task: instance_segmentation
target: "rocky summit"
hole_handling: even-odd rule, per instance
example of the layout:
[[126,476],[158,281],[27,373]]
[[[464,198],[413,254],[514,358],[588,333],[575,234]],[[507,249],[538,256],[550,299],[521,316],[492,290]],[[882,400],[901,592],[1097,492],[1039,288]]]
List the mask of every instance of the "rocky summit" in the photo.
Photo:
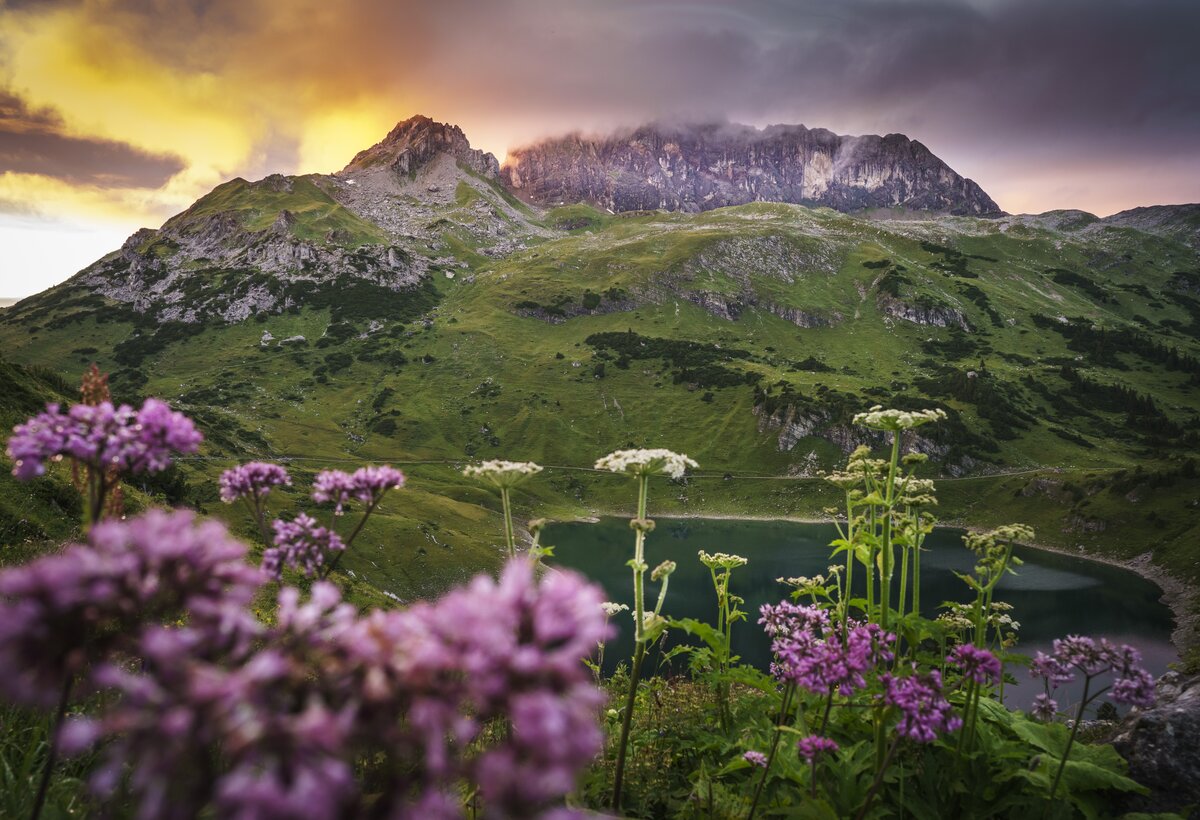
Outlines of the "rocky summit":
[[442,155],[446,155],[463,164],[476,173],[492,178],[499,175],[499,164],[492,154],[473,149],[459,126],[435,122],[427,116],[417,115],[397,124],[381,142],[358,153],[341,173],[346,174],[367,171],[381,167],[400,174],[412,174],[432,160]]
[[900,134],[843,137],[825,129],[810,129],[800,125],[774,125],[762,130],[736,124],[710,124],[694,126],[647,126],[598,138],[574,135],[551,139],[513,151],[501,172],[506,185],[528,201],[545,206],[587,201],[615,212],[655,209],[694,212],[761,201],[830,207],[847,213],[874,208],[897,208],[976,216],[1000,215],[1001,209],[976,183],[959,175],[920,143]]

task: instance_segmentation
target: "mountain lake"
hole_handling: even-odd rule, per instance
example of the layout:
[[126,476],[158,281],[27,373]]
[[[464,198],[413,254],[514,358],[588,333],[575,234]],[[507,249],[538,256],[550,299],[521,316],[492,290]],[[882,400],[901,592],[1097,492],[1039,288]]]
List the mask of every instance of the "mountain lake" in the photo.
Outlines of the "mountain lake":
[[[679,566],[671,577],[663,614],[675,618],[694,618],[715,624],[716,598],[708,569],[698,561],[697,551],[734,553],[748,559],[748,564],[733,571],[730,592],[745,599],[748,618],[733,625],[733,650],[745,662],[767,670],[771,660],[770,643],[758,622],[760,605],[784,600],[791,590],[776,578],[825,574],[830,563],[844,564],[844,553],[832,560],[829,543],[839,536],[833,524],[767,520],[658,518],[656,530],[647,536],[646,561],[651,569],[669,558]],[[1024,563],[998,584],[994,599],[1012,604],[1011,617],[1020,624],[1017,653],[1032,657],[1038,650],[1049,651],[1053,639],[1071,634],[1102,637],[1140,649],[1147,669],[1158,677],[1178,658],[1170,639],[1175,619],[1156,584],[1129,570],[1084,558],[1020,546],[1014,552]],[[608,600],[632,605],[632,578],[627,562],[633,555],[634,534],[625,518],[603,518],[596,522],[559,523],[548,526],[541,541],[555,548],[554,565],[577,570],[603,586]],[[962,530],[939,528],[926,539],[922,560],[921,596],[925,616],[936,617],[945,601],[967,602],[975,599],[971,589],[953,573],[970,573],[975,557],[962,543]],[[604,664],[607,673],[632,654],[632,619],[624,612],[611,619],[619,634],[606,645]],[[1018,681],[1005,687],[1007,704],[1026,708],[1043,687],[1022,667],[1011,662],[1006,668]],[[686,658],[677,658],[665,669],[651,654],[646,670],[685,672]],[[1072,687],[1062,687],[1055,696],[1063,710],[1080,694]],[[646,606],[652,609],[659,590],[646,573]],[[667,649],[685,636],[681,630],[670,630]],[[856,568],[856,582],[863,577],[861,565]]]

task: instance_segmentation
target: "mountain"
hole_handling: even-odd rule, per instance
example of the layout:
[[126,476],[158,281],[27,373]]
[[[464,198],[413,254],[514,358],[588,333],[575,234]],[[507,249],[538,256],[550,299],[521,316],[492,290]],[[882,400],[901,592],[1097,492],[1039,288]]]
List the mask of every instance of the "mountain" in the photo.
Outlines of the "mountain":
[[411,480],[344,562],[362,589],[403,597],[439,589],[498,557],[496,498],[459,473],[467,459],[510,458],[555,465],[520,491],[521,513],[565,517],[628,510],[628,485],[585,469],[601,454],[624,446],[663,446],[689,453],[704,468],[686,483],[653,486],[657,512],[811,516],[840,501],[816,475],[843,462],[848,449],[871,440],[850,419],[872,404],[944,408],[949,418],[909,442],[929,455],[928,475],[942,477],[940,516],[971,526],[1029,520],[1043,543],[1130,559],[1146,553],[1181,577],[1197,578],[1200,420],[1200,261],[1186,208],[1102,219],[1079,211],[983,217],[900,210],[862,215],[787,203],[757,202],[692,213],[666,210],[609,212],[582,202],[546,209],[520,201],[455,127],[414,117],[336,174],[229,181],[154,231],[143,231],[71,280],[0,312],[0,348],[12,365],[44,367],[73,383],[91,360],[110,372],[118,396],[161,395],[196,418],[208,439],[203,457],[180,467],[192,490],[171,490],[225,516],[214,489],[220,470],[241,459],[286,459],[300,486],[323,466],[387,461],[403,465]]
[[1196,250],[1200,250],[1200,204],[1173,205],[1141,207],[1123,211],[1101,220],[1105,224],[1128,227],[1153,234],[1175,238]]
[[296,176],[271,175],[254,183],[240,178],[224,183],[156,230],[144,229],[133,234],[120,249],[85,269],[70,282],[154,319],[190,323],[213,318],[236,323],[261,312],[274,313],[304,304],[321,304],[351,298],[379,299],[395,293],[417,298],[433,273],[460,264],[453,247],[462,242],[484,254],[504,255],[521,246],[522,237],[540,235],[545,230],[528,222],[525,208],[499,186],[496,158],[471,148],[460,128],[417,116],[398,124],[381,142],[359,153],[339,174]]
[[1000,215],[1000,207],[971,180],[962,178],[921,144],[900,134],[849,137],[798,125],[775,125],[762,130],[736,124],[705,124],[692,126],[651,125],[602,137],[574,135],[548,140],[512,151],[501,173],[507,185],[529,201],[544,206],[586,201],[615,212],[656,209],[695,212],[759,201],[792,203],[851,212],[875,208],[898,208],[980,216]]

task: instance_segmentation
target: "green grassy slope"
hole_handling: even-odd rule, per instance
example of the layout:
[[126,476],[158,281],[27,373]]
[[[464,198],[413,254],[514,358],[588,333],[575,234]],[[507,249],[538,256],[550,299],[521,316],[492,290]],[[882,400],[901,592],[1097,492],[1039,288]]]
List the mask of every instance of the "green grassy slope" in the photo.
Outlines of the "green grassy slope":
[[[832,500],[809,475],[843,460],[850,415],[876,403],[944,407],[952,419],[926,441],[941,473],[976,478],[945,483],[944,514],[969,523],[1030,519],[1046,544],[1132,556],[1148,551],[1182,578],[1200,578],[1194,518],[1200,486],[1189,463],[1200,440],[1200,303],[1197,253],[1184,244],[1125,227],[1054,229],[1036,221],[943,218],[877,221],[788,205],[756,204],[695,215],[652,213],[608,215],[580,205],[552,210],[543,222],[564,232],[496,259],[449,235],[446,248],[465,264],[450,278],[434,275],[421,316],[372,324],[365,306],[306,309],[164,338],[132,364],[114,355],[133,327],[78,296],[58,296],[0,321],[0,343],[15,362],[45,366],[73,380],[86,361],[141,374],[126,391],[160,395],[195,415],[209,437],[204,460],[188,464],[189,480],[216,513],[214,478],[228,463],[253,457],[291,458],[293,469],[382,461],[409,465],[412,488],[394,499],[348,567],[365,586],[405,598],[443,586],[497,559],[497,500],[458,476],[456,466],[471,458],[512,458],[578,468],[617,446],[665,446],[691,454],[704,468],[689,485],[656,487],[656,509],[673,512],[772,515],[815,515]],[[576,469],[551,469],[520,494],[523,513],[565,515],[624,509],[628,488],[615,479]],[[303,343],[259,345],[264,329],[277,340],[303,334]],[[475,189],[459,191],[458,208],[474,201]]]

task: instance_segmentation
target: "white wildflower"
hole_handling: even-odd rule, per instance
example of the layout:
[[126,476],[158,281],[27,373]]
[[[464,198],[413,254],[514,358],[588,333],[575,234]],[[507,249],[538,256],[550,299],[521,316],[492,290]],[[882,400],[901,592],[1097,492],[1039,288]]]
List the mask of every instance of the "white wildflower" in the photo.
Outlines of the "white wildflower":
[[489,482],[502,489],[514,487],[544,469],[534,462],[514,462],[499,460],[492,460],[473,465],[468,465],[463,471],[463,475],[470,478],[478,478]]
[[628,611],[629,609],[628,605],[611,602],[602,602],[601,607],[605,614],[605,616],[610,618],[624,611]]
[[928,423],[942,420],[947,417],[945,412],[940,409],[934,409],[919,411],[907,411],[892,409],[885,409],[880,405],[876,405],[867,412],[858,414],[852,419],[855,424],[878,430],[895,431],[910,429]]
[[699,560],[705,565],[712,569],[731,569],[746,565],[749,559],[737,555],[720,552],[714,554],[710,554],[703,550],[698,551]]
[[667,475],[676,479],[681,478],[688,468],[697,468],[699,464],[687,456],[664,449],[635,449],[615,451],[596,461],[595,469],[627,474],[638,477],[659,474]]
[[776,578],[776,582],[784,585],[791,586],[797,589],[804,590],[823,588],[826,581],[826,577],[822,575],[817,575],[811,578],[806,576],[784,577]]

